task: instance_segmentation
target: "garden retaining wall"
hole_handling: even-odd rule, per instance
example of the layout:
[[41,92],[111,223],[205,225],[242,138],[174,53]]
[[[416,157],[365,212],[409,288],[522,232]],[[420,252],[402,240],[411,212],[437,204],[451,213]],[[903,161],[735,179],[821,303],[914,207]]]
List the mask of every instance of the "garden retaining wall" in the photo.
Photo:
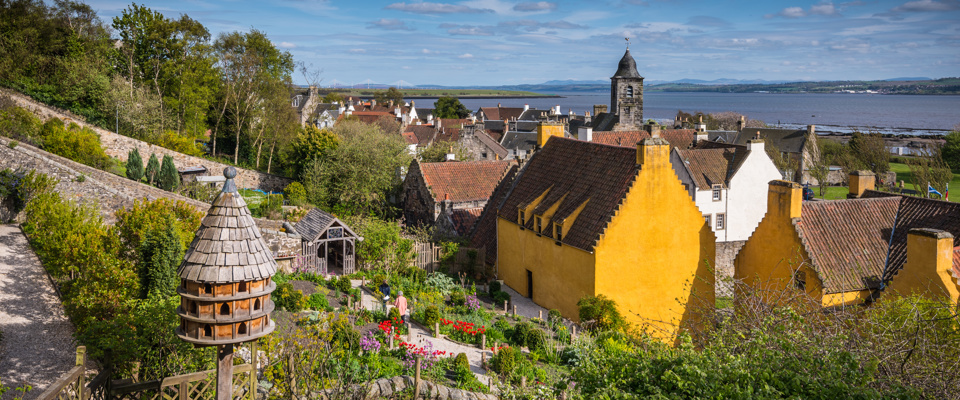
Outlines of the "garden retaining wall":
[[[397,376],[392,378],[384,378],[372,381],[364,385],[356,385],[351,388],[355,395],[349,398],[372,399],[390,398],[404,392],[411,396],[414,388],[414,378],[410,376]],[[427,381],[421,381],[419,386],[420,390],[420,398],[424,399],[447,400],[496,400],[500,398],[493,394],[477,393],[435,384]],[[319,392],[308,397],[312,399],[325,400],[338,397],[332,392]]]

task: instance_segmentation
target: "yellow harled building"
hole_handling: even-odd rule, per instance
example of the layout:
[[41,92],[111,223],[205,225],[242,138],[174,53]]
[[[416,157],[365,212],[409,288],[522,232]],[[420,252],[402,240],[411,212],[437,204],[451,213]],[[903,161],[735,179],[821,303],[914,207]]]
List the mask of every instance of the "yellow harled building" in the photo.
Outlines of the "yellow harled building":
[[509,286],[543,307],[557,309],[567,318],[578,320],[577,302],[584,297],[602,294],[616,301],[628,321],[649,328],[659,336],[670,339],[682,325],[696,323],[697,306],[714,307],[714,278],[715,236],[675,174],[669,160],[670,144],[658,136],[642,140],[635,149],[579,141],[541,131],[542,147],[522,167],[496,206],[497,268],[499,277]]

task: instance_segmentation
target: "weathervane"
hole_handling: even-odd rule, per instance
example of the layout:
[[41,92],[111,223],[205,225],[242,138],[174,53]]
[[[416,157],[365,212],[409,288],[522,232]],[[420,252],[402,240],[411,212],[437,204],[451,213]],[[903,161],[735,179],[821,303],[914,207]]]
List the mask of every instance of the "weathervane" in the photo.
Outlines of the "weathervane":
[[630,38],[628,37],[625,38],[626,44],[626,49],[629,50],[630,40]]

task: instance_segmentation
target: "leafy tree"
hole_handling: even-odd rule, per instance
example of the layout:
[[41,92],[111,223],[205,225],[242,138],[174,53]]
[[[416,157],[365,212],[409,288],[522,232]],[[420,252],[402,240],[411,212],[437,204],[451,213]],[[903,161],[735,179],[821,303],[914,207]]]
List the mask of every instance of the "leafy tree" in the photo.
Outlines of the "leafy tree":
[[160,169],[160,163],[157,158],[155,153],[152,153],[149,159],[145,169],[145,176],[149,184],[153,185],[158,181]]
[[403,93],[395,87],[391,87],[384,91],[376,91],[374,94],[374,99],[379,105],[388,106],[392,100],[394,105],[403,105],[404,101],[403,97]]
[[890,155],[886,147],[882,136],[878,133],[873,133],[866,135],[859,132],[854,132],[848,144],[851,152],[861,163],[864,167],[870,170],[880,177],[889,170],[889,163]]
[[340,139],[338,146],[325,157],[316,159],[308,163],[302,175],[302,181],[307,191],[309,202],[318,206],[341,211],[345,213],[386,215],[394,211],[390,203],[390,195],[396,195],[401,183],[397,173],[399,168],[408,166],[412,157],[407,150],[406,144],[400,136],[384,135],[377,126],[353,121],[343,121],[335,126],[333,133]]
[[76,124],[72,123],[67,127],[62,120],[54,118],[45,123],[41,129],[39,137],[42,143],[42,148],[47,151],[92,167],[104,170],[114,163],[103,149],[98,135],[89,128],[82,128]]
[[144,164],[137,148],[134,148],[129,152],[126,164],[126,173],[128,178],[139,182],[144,176]]
[[454,154],[455,160],[460,161],[472,160],[472,153],[464,145],[459,142],[435,142],[424,149],[417,154],[417,156],[421,162],[445,162],[447,154]]
[[180,184],[180,179],[178,171],[175,166],[172,157],[166,154],[163,158],[162,165],[159,174],[158,183],[159,181],[159,187],[167,191],[174,191]]
[[290,107],[291,83],[287,81],[274,80],[266,84],[262,94],[263,98],[260,109],[262,113],[258,119],[257,129],[251,131],[250,141],[252,146],[256,148],[255,163],[256,168],[260,168],[264,145],[267,144],[268,158],[268,172],[272,166],[273,156],[279,147],[283,147],[292,142],[301,127],[299,120],[294,108]]
[[793,181],[796,177],[794,177],[796,171],[799,167],[799,163],[797,159],[793,157],[791,153],[782,152],[773,142],[765,143],[764,148],[767,154],[781,173],[785,179]]
[[953,131],[945,136],[946,141],[942,149],[942,155],[945,162],[953,169],[960,169],[960,124],[957,125]]
[[311,125],[307,125],[298,130],[297,136],[296,140],[292,144],[290,160],[296,172],[295,176],[300,176],[305,167],[312,161],[316,159],[326,159],[338,145],[339,139],[332,131],[319,129]]
[[946,192],[947,185],[953,178],[953,174],[948,164],[944,161],[941,148],[936,146],[930,146],[921,151],[917,156],[911,159],[908,165],[913,177],[915,189],[925,197],[929,197],[928,189],[928,185],[930,185],[942,194]]
[[298,206],[303,204],[306,200],[306,191],[303,185],[299,182],[291,182],[284,190],[284,194],[289,202],[293,205]]
[[457,97],[443,96],[436,101],[434,114],[435,118],[454,119],[459,119],[466,118],[469,114],[469,110],[461,103]]
[[166,226],[167,221],[173,221],[179,236],[182,250],[186,250],[200,224],[203,214],[194,207],[184,202],[161,198],[153,201],[136,200],[132,206],[119,209],[115,212],[116,222],[115,227],[122,246],[119,254],[126,259],[133,261],[140,260],[139,247],[146,239],[148,233],[152,231],[162,231]]
[[602,294],[585,297],[580,299],[577,304],[579,311],[579,316],[580,320],[585,322],[592,321],[591,328],[598,331],[609,330],[619,330],[626,327],[626,323],[622,316],[617,308],[616,302]]
[[146,236],[139,248],[140,259],[138,265],[138,273],[140,281],[140,298],[145,299],[152,296],[167,297],[175,294],[175,290],[180,281],[177,273],[177,269],[182,260],[184,252],[175,221],[167,215],[159,226],[148,231]]
[[329,92],[322,98],[322,102],[327,104],[334,103],[339,103],[344,101],[343,95],[337,92]]

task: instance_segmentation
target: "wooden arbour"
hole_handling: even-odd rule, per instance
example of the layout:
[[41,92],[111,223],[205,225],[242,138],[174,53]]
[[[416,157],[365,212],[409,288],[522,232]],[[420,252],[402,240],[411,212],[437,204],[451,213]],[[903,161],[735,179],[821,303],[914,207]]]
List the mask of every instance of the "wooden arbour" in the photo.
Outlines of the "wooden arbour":
[[294,227],[301,236],[302,251],[305,258],[305,268],[309,271],[324,275],[334,271],[344,274],[354,274],[356,267],[356,245],[364,239],[355,233],[348,225],[334,216],[320,209],[313,209]]

